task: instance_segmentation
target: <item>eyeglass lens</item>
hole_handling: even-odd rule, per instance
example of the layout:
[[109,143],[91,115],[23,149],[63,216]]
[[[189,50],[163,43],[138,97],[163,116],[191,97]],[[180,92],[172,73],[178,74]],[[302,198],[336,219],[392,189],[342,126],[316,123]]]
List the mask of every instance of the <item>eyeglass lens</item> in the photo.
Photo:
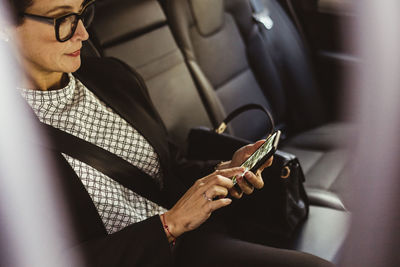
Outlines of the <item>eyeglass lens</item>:
[[74,14],[72,14],[63,18],[62,19],[59,23],[58,29],[59,37],[62,41],[67,40],[73,36],[76,30],[79,20],[80,19],[81,19],[86,29],[89,26],[93,19],[94,15],[94,5],[89,5],[83,12],[81,16]]

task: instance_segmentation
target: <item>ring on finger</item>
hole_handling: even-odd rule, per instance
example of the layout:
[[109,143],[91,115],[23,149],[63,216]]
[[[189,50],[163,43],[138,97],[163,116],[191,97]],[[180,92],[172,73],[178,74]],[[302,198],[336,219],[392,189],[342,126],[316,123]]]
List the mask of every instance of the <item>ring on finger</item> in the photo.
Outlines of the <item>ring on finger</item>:
[[203,196],[207,201],[212,201],[212,198],[207,197],[206,192],[205,193],[204,191]]

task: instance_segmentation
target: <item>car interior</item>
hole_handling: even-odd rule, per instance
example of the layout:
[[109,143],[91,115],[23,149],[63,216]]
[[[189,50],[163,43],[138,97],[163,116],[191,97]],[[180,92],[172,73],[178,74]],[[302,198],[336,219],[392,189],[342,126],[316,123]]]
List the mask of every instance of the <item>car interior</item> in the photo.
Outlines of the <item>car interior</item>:
[[[246,104],[257,104],[266,108],[273,116],[275,129],[282,132],[279,150],[297,156],[305,175],[305,187],[310,203],[310,211],[307,219],[300,227],[285,248],[311,253],[334,263],[339,263],[349,234],[353,210],[351,199],[353,192],[350,182],[354,178],[350,170],[348,139],[354,134],[355,126],[351,118],[344,116],[341,106],[346,95],[345,76],[355,72],[360,64],[359,56],[351,44],[346,43],[342,35],[342,28],[354,24],[355,18],[352,0],[110,0],[96,0],[95,18],[89,29],[90,39],[84,43],[82,53],[83,57],[114,57],[124,62],[143,78],[152,101],[163,121],[173,142],[185,153],[188,148],[188,137],[190,130],[198,127],[217,128],[229,113]],[[247,142],[253,142],[267,137],[271,123],[262,111],[252,109],[234,119],[227,127],[227,134]]]
[[[399,231],[398,132],[398,91],[397,73],[400,41],[393,32],[393,25],[399,24],[397,0],[379,1],[367,0],[361,5],[352,0],[96,0],[94,21],[88,29],[90,36],[80,52],[83,57],[113,57],[125,63],[143,78],[154,106],[162,118],[171,139],[186,156],[196,159],[196,155],[190,154],[188,137],[192,129],[217,129],[229,113],[247,104],[257,104],[268,110],[273,118],[274,124],[259,110],[246,111],[227,125],[226,134],[245,144],[266,138],[271,127],[282,132],[277,153],[285,153],[298,158],[305,176],[304,186],[310,203],[309,215],[287,243],[277,245],[284,248],[310,253],[340,266],[397,266],[400,261],[397,250],[400,239]],[[55,236],[62,232],[62,238],[68,241],[76,229],[63,228],[68,216],[66,207],[56,201],[60,194],[48,185],[56,173],[54,166],[40,165],[50,163],[29,142],[25,142],[26,133],[39,140],[41,133],[36,131],[15,96],[4,91],[0,100],[0,216],[0,266],[55,266],[37,263],[56,258],[59,239],[49,240],[43,233],[52,232]],[[4,46],[0,28],[0,79],[5,87],[15,87],[15,79],[21,78],[11,60],[6,60],[12,53]],[[72,255],[64,266],[83,266],[78,255]],[[0,24],[4,15],[3,1],[0,1]],[[275,246],[266,239],[263,244]]]
[[[352,132],[352,123],[342,118],[336,107],[342,93],[341,78],[344,72],[352,71],[357,65],[356,57],[343,50],[338,42],[341,17],[347,18],[351,8],[338,2],[330,5],[321,1],[235,0],[97,0],[95,19],[89,31],[90,37],[82,54],[93,57],[115,57],[126,63],[142,76],[147,86],[152,100],[163,120],[174,142],[185,150],[187,136],[191,128],[202,126],[214,128],[233,110],[245,104],[254,103],[264,106],[273,114],[276,128],[282,130],[283,136],[279,149],[299,157],[306,179],[305,185],[311,204],[309,217],[289,247],[314,254],[334,262],[339,254],[346,237],[350,221],[350,208],[346,201],[351,192],[347,184],[349,177],[347,170],[346,137]],[[237,118],[228,127],[228,134],[251,141],[255,141],[265,137],[269,124],[263,113],[255,110],[247,112]]]

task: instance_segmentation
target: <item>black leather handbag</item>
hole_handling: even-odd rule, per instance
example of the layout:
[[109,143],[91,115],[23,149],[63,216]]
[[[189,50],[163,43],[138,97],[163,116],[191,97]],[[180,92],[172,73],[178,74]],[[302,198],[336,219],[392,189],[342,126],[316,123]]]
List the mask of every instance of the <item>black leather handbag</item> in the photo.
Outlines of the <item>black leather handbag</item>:
[[263,171],[264,187],[250,195],[246,195],[233,203],[233,212],[230,219],[233,223],[233,229],[239,238],[243,238],[250,241],[281,247],[286,247],[291,244],[291,239],[296,231],[307,218],[309,211],[309,201],[303,185],[305,180],[303,172],[298,159],[292,154],[278,150],[274,156],[274,160],[273,165]]
[[[295,155],[278,150],[274,155],[274,160],[272,166],[263,170],[264,187],[260,190],[256,190],[252,195],[245,195],[239,200],[235,200],[231,206],[229,214],[229,223],[232,227],[232,231],[240,238],[255,242],[282,247],[288,246],[291,241],[291,238],[297,229],[308,216],[309,208],[309,201],[303,185],[305,178],[299,162]],[[223,133],[228,122],[241,113],[251,109],[265,109],[257,104],[252,104],[241,107],[230,114],[217,129],[211,129],[204,127],[193,128],[190,132],[188,138],[188,157],[195,159],[211,159],[230,160],[234,152],[239,148],[251,142]],[[272,129],[274,124],[269,112],[266,112],[271,121]]]

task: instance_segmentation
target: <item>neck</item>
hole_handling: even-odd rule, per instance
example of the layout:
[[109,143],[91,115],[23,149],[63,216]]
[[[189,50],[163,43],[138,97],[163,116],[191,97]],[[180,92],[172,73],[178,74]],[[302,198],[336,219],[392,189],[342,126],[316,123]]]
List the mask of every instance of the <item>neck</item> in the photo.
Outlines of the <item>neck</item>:
[[65,87],[68,82],[68,74],[61,72],[47,72],[38,70],[34,68],[29,68],[29,65],[25,67],[26,71],[26,78],[21,82],[22,87],[29,89],[47,91],[52,90],[56,90]]
[[29,75],[25,81],[23,81],[23,87],[26,88],[36,90],[40,90],[44,91],[55,90],[63,88],[67,84],[68,80],[68,78],[67,74],[63,73],[55,73],[50,75],[37,77]]

